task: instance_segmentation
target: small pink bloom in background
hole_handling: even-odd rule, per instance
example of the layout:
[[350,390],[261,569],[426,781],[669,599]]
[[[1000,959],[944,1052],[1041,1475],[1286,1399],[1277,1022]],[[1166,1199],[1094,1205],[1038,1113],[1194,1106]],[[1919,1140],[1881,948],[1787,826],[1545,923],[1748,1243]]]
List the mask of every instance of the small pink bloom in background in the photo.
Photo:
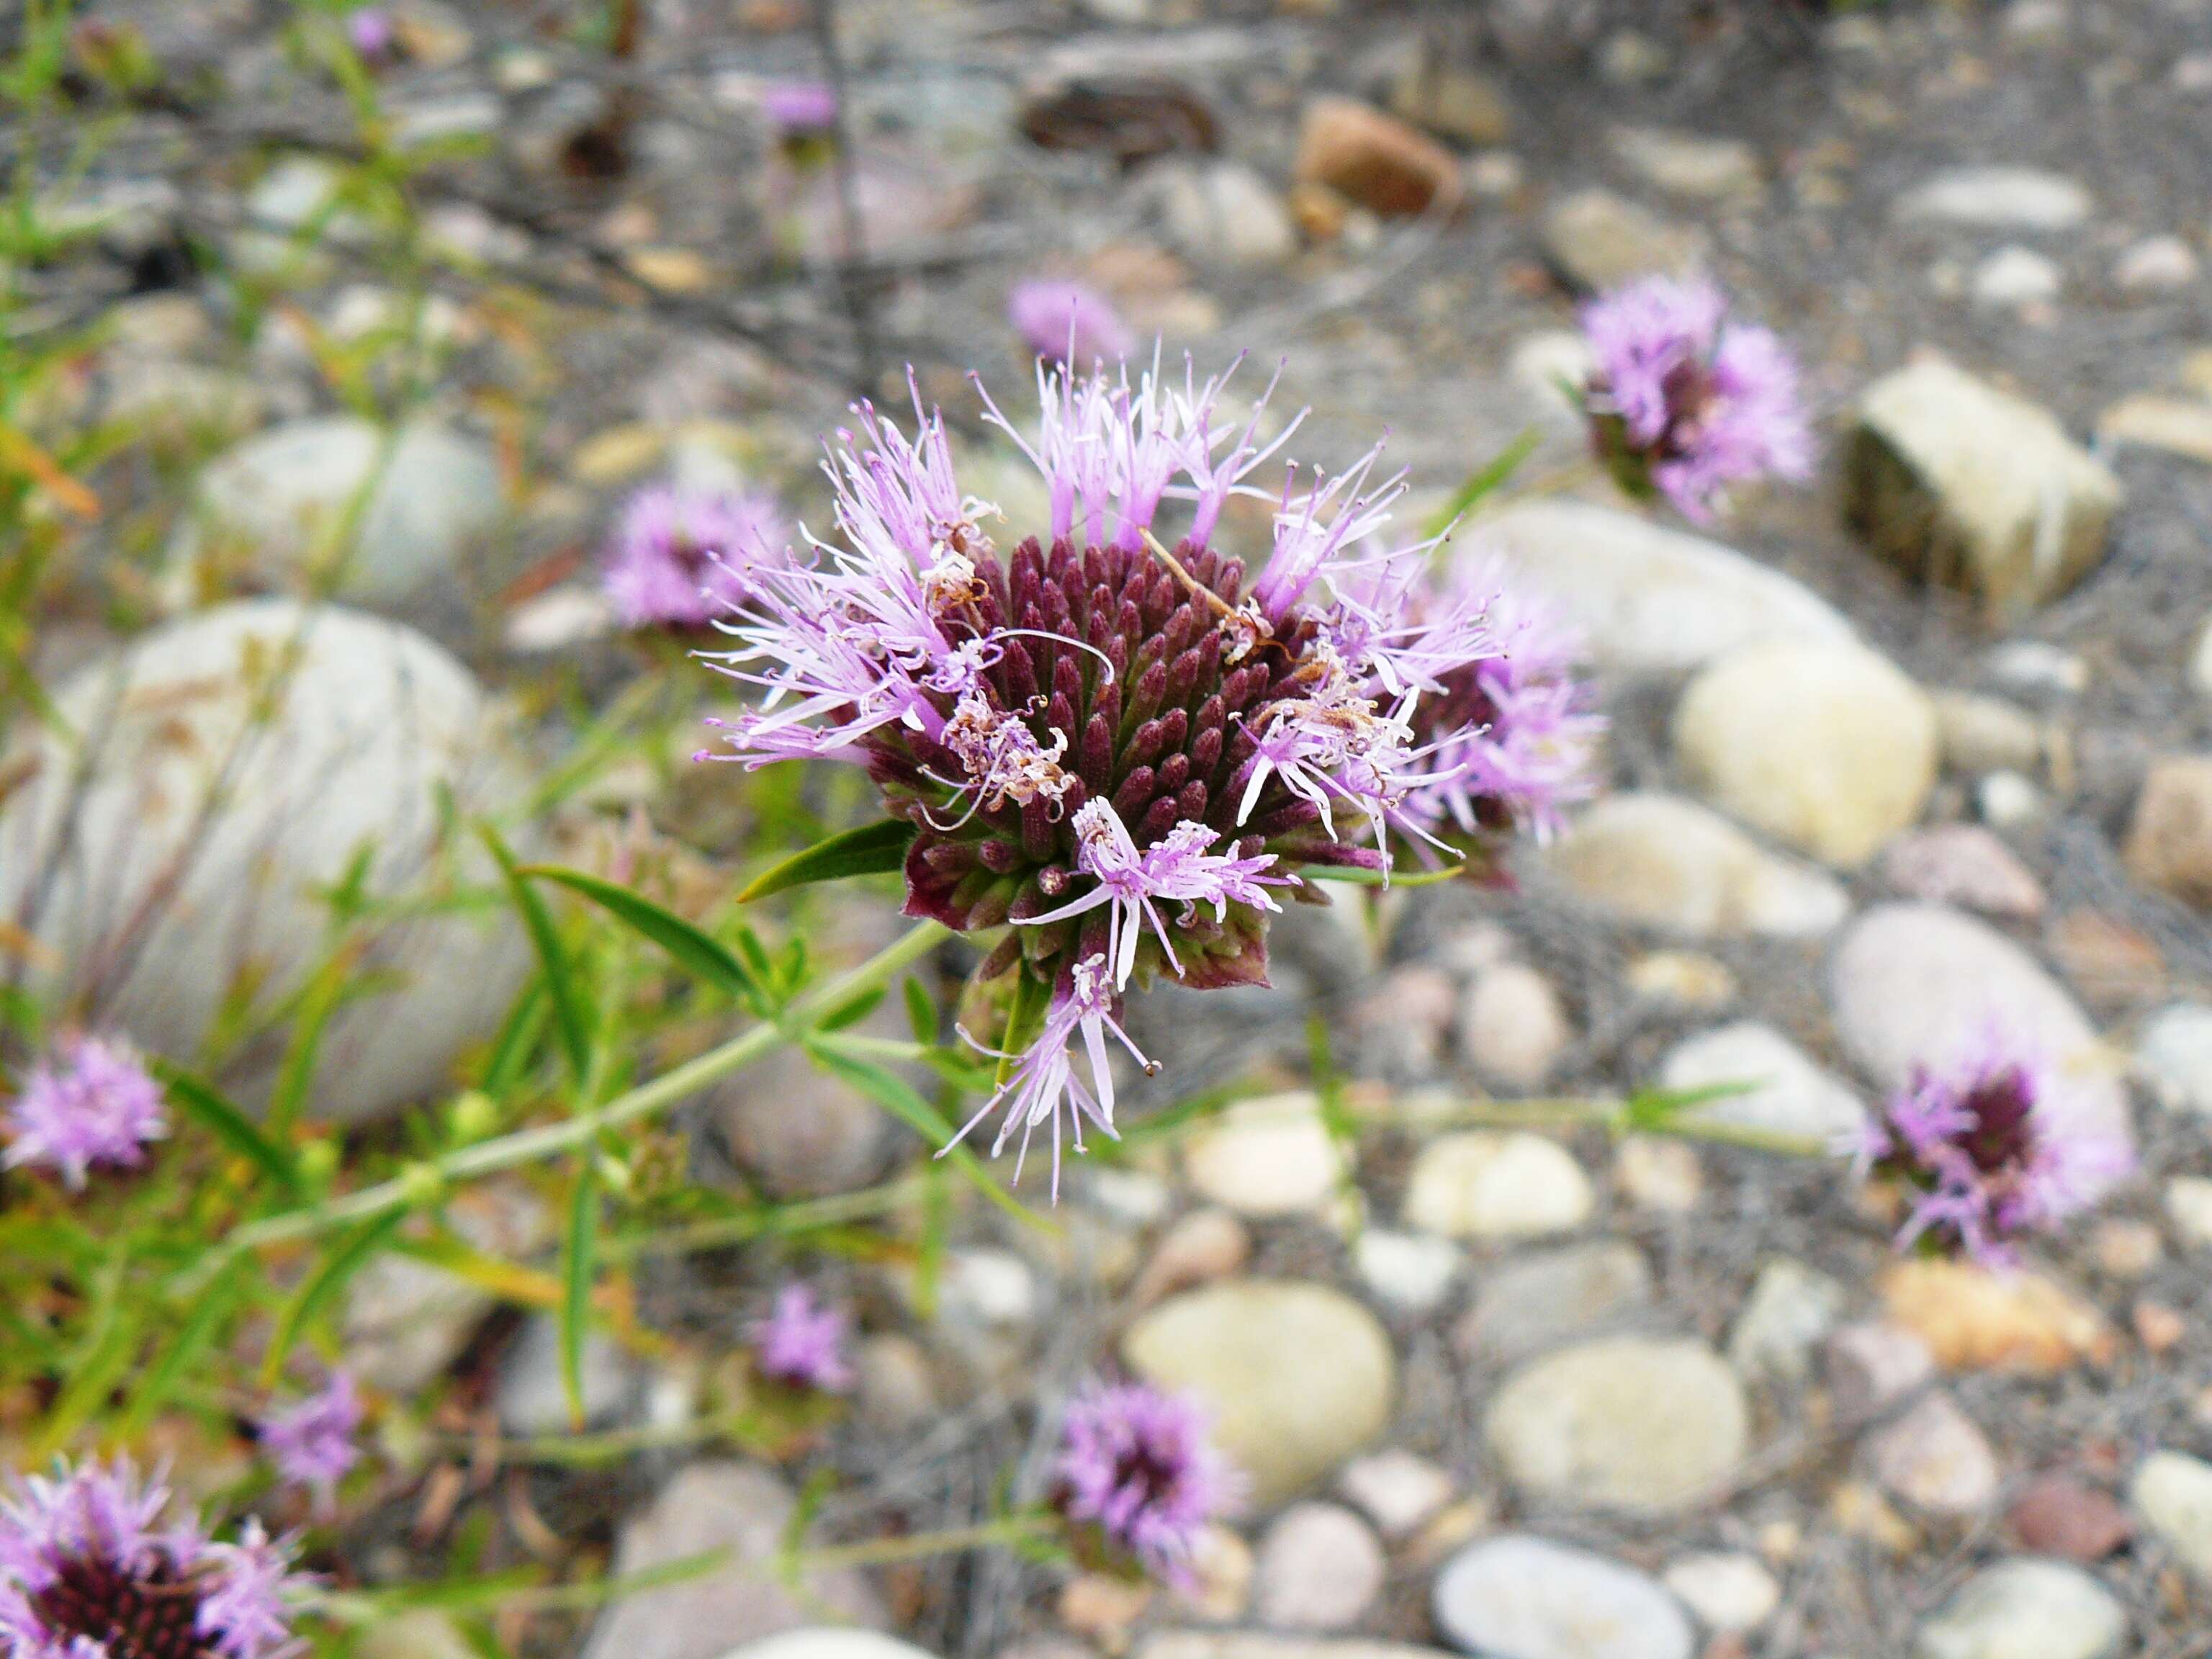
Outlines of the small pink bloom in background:
[[81,1189],[93,1170],[136,1169],[145,1162],[146,1146],[168,1133],[163,1093],[133,1048],[122,1039],[71,1036],[62,1039],[46,1059],[32,1069],[19,1095],[5,1107],[4,1120],[9,1139],[3,1166],[52,1169],[72,1189]]
[[788,1387],[834,1394],[848,1390],[854,1379],[843,1350],[848,1334],[847,1316],[836,1308],[817,1304],[812,1292],[802,1284],[790,1283],[778,1290],[768,1316],[753,1323],[750,1332],[757,1369],[764,1378]]
[[835,131],[840,108],[834,88],[824,82],[815,81],[781,81],[765,83],[759,91],[760,107],[780,134],[789,138],[817,136]]
[[781,561],[787,550],[789,528],[775,500],[763,492],[654,486],[638,492],[623,511],[605,570],[605,589],[623,623],[632,627],[702,628],[745,601],[752,592],[747,573],[767,561]]
[[171,1494],[160,1484],[142,1482],[128,1462],[62,1466],[52,1478],[20,1480],[0,1507],[0,1652],[16,1659],[273,1659],[293,1650],[286,1596],[292,1578],[289,1550],[249,1521],[235,1543],[216,1542],[190,1513],[165,1516]]
[[395,45],[396,35],[391,15],[386,9],[377,6],[365,6],[350,13],[346,20],[348,36],[356,52],[364,59],[379,60],[390,53]]
[[1095,1528],[1109,1549],[1132,1558],[1148,1572],[1175,1584],[1188,1583],[1192,1558],[1201,1533],[1234,1499],[1241,1483],[1210,1442],[1207,1415],[1194,1399],[1139,1383],[1093,1383],[1069,1403],[1064,1421],[1056,1506],[1071,1522]]
[[361,1425],[364,1412],[354,1382],[347,1370],[334,1370],[323,1389],[262,1420],[259,1433],[261,1446],[285,1484],[309,1491],[319,1512],[327,1513],[334,1507],[337,1485],[361,1457],[354,1439]]
[[1913,1191],[1911,1208],[1898,1240],[2001,1267],[2012,1261],[2014,1243],[2025,1235],[2051,1230],[2087,1208],[2134,1169],[2134,1155],[2124,1141],[2072,1124],[2058,1104],[2062,1079],[2031,1043],[1992,1027],[1946,1068],[1918,1067],[1869,1126],[1856,1150],[1860,1170],[1899,1181]]
[[1072,361],[1079,366],[1100,360],[1120,359],[1133,349],[1135,339],[1109,300],[1089,285],[1075,281],[1038,278],[1017,283],[1008,295],[1008,315],[1013,327],[1034,354],[1054,365]]
[[1725,297],[1711,282],[1653,276],[1630,284],[1584,307],[1581,326],[1595,361],[1585,396],[1595,446],[1626,487],[1635,493],[1658,492],[1694,522],[1710,520],[1732,486],[1771,476],[1795,481],[1810,477],[1814,456],[1813,437],[1800,398],[1796,367],[1780,339],[1767,329],[1730,322]]

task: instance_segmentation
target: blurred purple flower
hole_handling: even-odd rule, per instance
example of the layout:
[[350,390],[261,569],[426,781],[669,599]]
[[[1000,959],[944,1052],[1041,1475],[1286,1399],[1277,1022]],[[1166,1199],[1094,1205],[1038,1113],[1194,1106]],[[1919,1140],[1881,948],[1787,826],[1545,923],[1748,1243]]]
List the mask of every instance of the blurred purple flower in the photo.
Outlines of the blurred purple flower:
[[1869,1124],[1856,1150],[1860,1170],[1900,1182],[1916,1194],[1898,1244],[1927,1247],[2001,1267],[2012,1261],[2012,1243],[2023,1235],[2051,1229],[2091,1205],[2135,1167],[2132,1152],[2124,1142],[2075,1126],[2057,1109],[2059,1079],[2049,1062],[2027,1042],[1993,1025],[1948,1068],[1917,1067]]
[[326,1514],[334,1507],[337,1485],[361,1457],[354,1439],[362,1422],[363,1408],[350,1372],[340,1368],[332,1371],[324,1389],[264,1419],[258,1428],[261,1446],[285,1484],[309,1491],[319,1512]]
[[1010,323],[1034,354],[1048,363],[1073,362],[1079,366],[1106,359],[1118,359],[1134,349],[1135,339],[1109,300],[1088,284],[1069,280],[1035,278],[1017,283],[1009,292],[1007,303]]
[[0,1650],[15,1659],[272,1659],[294,1651],[284,1596],[292,1578],[288,1547],[268,1540],[257,1522],[249,1522],[234,1544],[216,1543],[189,1514],[163,1522],[170,1495],[160,1483],[142,1483],[128,1462],[61,1467],[52,1478],[21,1480],[0,1510]]
[[348,37],[356,53],[363,58],[373,61],[381,59],[392,50],[397,37],[391,15],[385,8],[372,5],[360,8],[349,14],[346,21]]
[[1241,1484],[1210,1442],[1206,1413],[1194,1399],[1139,1383],[1093,1383],[1070,1402],[1064,1422],[1055,1504],[1068,1521],[1094,1529],[1111,1553],[1132,1559],[1146,1571],[1178,1586],[1189,1583],[1192,1556],[1204,1528],[1233,1500]]
[[4,1110],[10,1143],[0,1167],[45,1167],[58,1171],[70,1188],[81,1190],[92,1170],[131,1169],[144,1163],[146,1145],[167,1134],[167,1122],[161,1090],[131,1046],[121,1039],[67,1036],[31,1071],[21,1091]]
[[785,1285],[775,1294],[769,1315],[750,1328],[756,1366],[762,1376],[787,1387],[834,1394],[848,1390],[854,1378],[843,1351],[848,1331],[847,1316],[836,1308],[818,1305],[808,1287],[796,1282]]
[[663,485],[641,489],[627,505],[617,528],[604,576],[605,589],[622,620],[630,627],[704,628],[744,601],[751,592],[750,573],[760,564],[785,557],[790,531],[776,501],[763,491],[688,489]]
[[1662,493],[1694,522],[1709,521],[1730,486],[1768,476],[1801,481],[1812,472],[1814,447],[1793,360],[1778,337],[1765,328],[1731,323],[1722,291],[1708,281],[1653,276],[1605,295],[1583,308],[1581,328],[1595,361],[1584,396],[1597,451],[1632,494]]
[[760,106],[780,134],[789,138],[822,135],[835,131],[840,108],[834,88],[824,82],[814,81],[780,81],[765,83],[759,92]]

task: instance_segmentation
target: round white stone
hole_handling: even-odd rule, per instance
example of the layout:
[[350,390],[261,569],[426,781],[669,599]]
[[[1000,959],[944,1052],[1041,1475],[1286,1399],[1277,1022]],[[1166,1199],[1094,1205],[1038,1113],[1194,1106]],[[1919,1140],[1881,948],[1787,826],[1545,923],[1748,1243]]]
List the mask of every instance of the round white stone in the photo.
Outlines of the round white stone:
[[1450,1237],[1492,1238],[1537,1236],[1571,1231],[1587,1222],[1595,1204],[1590,1181],[1570,1152],[1553,1140],[1528,1133],[1498,1133],[1479,1131],[1443,1135],[1424,1149],[1410,1176],[1401,1218],[1408,1227]]
[[1916,821],[1936,777],[1939,732],[1933,704],[1922,690],[1888,659],[1853,642],[1784,640],[1746,645],[1710,665],[1686,688],[1673,726],[1675,752],[1687,776],[1707,798],[1749,825],[1834,866],[1856,869],[1893,835]]
[[1740,1463],[1748,1446],[1749,1416],[1742,1389],[1734,1372],[1711,1350],[1693,1340],[1616,1337],[1587,1342],[1537,1360],[1513,1374],[1494,1398],[1486,1423],[1489,1443],[1514,1483],[1545,1500],[1584,1507],[1662,1513],[1700,1501]]
[[1689,1621],[1671,1596],[1649,1577],[1593,1552],[1526,1535],[1510,1534],[1473,1544],[1452,1558],[1437,1577],[1433,1595],[1436,1623],[1449,1641],[1463,1651],[1489,1659],[1689,1659],[1694,1644]]
[[[414,630],[351,611],[271,599],[227,605],[159,628],[65,681],[56,696],[63,722],[88,737],[90,772],[81,792],[71,787],[78,757],[51,733],[31,753],[35,769],[0,811],[0,915],[22,925],[52,959],[50,991],[89,999],[91,1018],[118,1024],[148,1049],[192,1064],[236,995],[264,1017],[320,967],[332,939],[329,894],[355,876],[371,899],[416,893],[434,880],[449,850],[478,881],[488,861],[448,828],[518,799],[524,785],[504,727],[463,665]],[[325,1026],[307,1110],[317,1118],[349,1122],[390,1113],[443,1086],[458,1052],[495,1028],[529,970],[528,950],[504,906],[372,923],[349,995]],[[281,1036],[224,1059],[222,1079],[248,1099],[266,1088],[283,1054]]]

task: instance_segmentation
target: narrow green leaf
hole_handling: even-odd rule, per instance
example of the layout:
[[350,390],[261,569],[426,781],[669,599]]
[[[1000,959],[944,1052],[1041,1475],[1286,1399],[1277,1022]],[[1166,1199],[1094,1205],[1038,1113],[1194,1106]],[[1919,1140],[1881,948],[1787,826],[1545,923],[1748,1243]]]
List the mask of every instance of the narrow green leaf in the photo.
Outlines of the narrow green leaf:
[[518,999],[495,1044],[486,1065],[481,1087],[495,1100],[503,1099],[518,1084],[541,1036],[548,1013],[549,1003],[543,980],[532,979]]
[[1701,1105],[1750,1093],[1758,1086],[1753,1080],[1727,1080],[1682,1090],[1649,1088],[1635,1091],[1626,1103],[1623,1117],[1629,1127],[1637,1129],[1654,1129]]
[[816,1022],[816,1028],[824,1033],[846,1030],[863,1021],[882,1004],[885,994],[884,988],[876,987],[833,1009],[826,1011]]
[[591,1044],[587,1012],[573,979],[570,965],[553,921],[542,900],[522,875],[503,841],[489,823],[481,823],[478,831],[501,869],[512,899],[532,939],[553,1006],[557,1027],[573,1077],[580,1082],[588,1074]]
[[129,1439],[142,1431],[168,1399],[171,1391],[207,1348],[240,1297],[248,1260],[242,1255],[232,1257],[193,1300],[178,1334],[135,1390],[118,1427],[118,1437]]
[[954,1128],[933,1106],[909,1085],[890,1072],[840,1051],[829,1041],[810,1033],[801,1040],[804,1050],[817,1064],[876,1101],[940,1151],[940,1155],[962,1172],[991,1203],[1026,1224],[1051,1229],[1052,1224],[1036,1215],[998,1182],[965,1143],[953,1144]]
[[749,884],[738,896],[744,904],[792,888],[860,875],[895,872],[901,869],[916,832],[913,825],[896,820],[887,820],[837,835],[772,867]]
[[305,988],[295,1016],[291,1039],[272,1095],[268,1118],[271,1128],[281,1135],[296,1121],[313,1082],[323,1035],[344,993],[356,957],[354,951],[341,950],[327,959]]
[[550,866],[530,866],[520,871],[522,876],[553,881],[586,897],[661,949],[687,972],[759,1007],[763,988],[750,971],[729,948],[692,923],[633,891],[575,870]]
[[268,1137],[240,1109],[202,1079],[157,1056],[149,1063],[173,1103],[183,1111],[284,1188],[289,1194],[296,1195],[302,1187],[295,1161],[289,1152]]
[[274,1383],[303,1330],[406,1221],[410,1212],[399,1207],[363,1224],[333,1248],[295,1292],[282,1315],[261,1374],[264,1385]]
[[1523,430],[1492,459],[1468,477],[1443,508],[1431,521],[1427,530],[1431,535],[1440,535],[1481,500],[1504,484],[1540,444],[1543,434],[1533,426]]
[[572,1197],[564,1249],[563,1290],[559,1335],[562,1380],[572,1426],[580,1431],[586,1420],[583,1387],[584,1344],[588,1334],[599,1209],[596,1167],[588,1151],[580,1165]]
[[911,1030],[916,1042],[929,1044],[935,1042],[938,1028],[937,1011],[932,999],[918,976],[909,975],[902,982],[902,994]]

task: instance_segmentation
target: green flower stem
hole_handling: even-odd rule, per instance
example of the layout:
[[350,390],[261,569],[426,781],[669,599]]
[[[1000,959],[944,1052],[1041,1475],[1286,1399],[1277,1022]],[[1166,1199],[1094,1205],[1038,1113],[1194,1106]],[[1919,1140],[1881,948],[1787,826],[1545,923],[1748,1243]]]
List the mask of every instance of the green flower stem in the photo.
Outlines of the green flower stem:
[[798,1000],[775,1021],[764,1023],[590,1111],[457,1150],[380,1184],[313,1207],[286,1212],[238,1229],[216,1256],[290,1242],[375,1218],[417,1201],[423,1193],[583,1147],[608,1130],[650,1116],[800,1036],[816,1021],[870,990],[886,983],[951,935],[934,921],[922,921],[871,958]]

